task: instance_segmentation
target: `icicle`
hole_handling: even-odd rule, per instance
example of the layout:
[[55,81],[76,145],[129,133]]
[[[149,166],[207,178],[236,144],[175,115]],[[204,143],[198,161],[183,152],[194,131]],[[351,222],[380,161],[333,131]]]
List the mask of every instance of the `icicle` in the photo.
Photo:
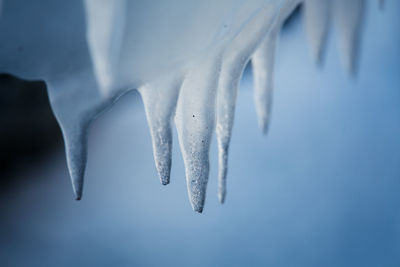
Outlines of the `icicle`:
[[301,1],[302,0],[293,0],[288,2],[281,8],[279,16],[275,24],[268,35],[264,39],[256,51],[253,55],[251,60],[252,64],[252,69],[254,80],[254,99],[259,125],[263,133],[267,133],[270,121],[271,113],[273,90],[273,78],[276,47],[278,42],[280,30],[283,24],[286,19]]
[[341,52],[343,64],[346,70],[350,74],[355,74],[357,67],[356,65],[357,61],[357,55],[359,47],[359,40],[361,36],[362,21],[364,13],[364,0],[354,0],[350,1],[344,0],[335,0],[334,3],[334,15],[335,25],[337,29],[339,42],[339,47]]
[[88,129],[91,123],[96,117],[113,103],[120,96],[116,94],[115,98],[105,99],[99,92],[93,71],[83,71],[71,78],[66,80],[46,81],[51,107],[62,131],[65,147],[68,168],[72,184],[76,199],[80,200],[82,196],[85,167],[86,167],[87,153]]
[[216,90],[220,69],[221,62],[220,54],[216,53],[207,57],[199,64],[194,65],[188,72],[182,85],[179,96],[175,120],[182,154],[185,166],[187,184],[190,201],[194,211],[201,213],[203,209],[205,198],[209,172],[209,150],[212,133],[214,129],[215,117]]
[[[73,109],[67,110],[67,103],[65,103],[65,97],[51,102],[51,105],[62,132],[64,140],[67,163],[71,181],[76,200],[80,200],[82,196],[85,170],[87,157],[87,149],[88,129],[92,116],[87,116],[79,110],[83,107],[78,104],[77,107],[78,111]],[[49,90],[50,95],[52,90]]]
[[218,87],[217,116],[216,130],[218,145],[219,171],[218,176],[218,197],[220,202],[224,203],[226,195],[226,184],[229,146],[234,118],[236,99],[240,79],[243,71],[250,57],[265,35],[267,35],[276,20],[280,5],[272,4],[267,4],[264,8],[251,23],[247,24],[245,29],[234,39],[224,55],[223,63]]
[[254,83],[254,99],[259,126],[265,135],[268,131],[269,124],[270,120],[273,90],[273,72],[274,66],[276,45],[279,35],[280,27],[274,27],[274,28],[253,55],[251,60]]
[[171,119],[175,112],[179,90],[181,83],[174,75],[143,86],[138,89],[141,94],[152,139],[153,147],[154,159],[161,183],[165,185],[169,184],[170,178],[172,143]]
[[77,124],[73,126],[62,127],[62,131],[64,139],[66,153],[67,163],[74,192],[76,200],[80,200],[82,196],[83,189],[84,175],[86,165],[87,157],[87,140],[88,122],[77,122]]
[[304,21],[312,54],[318,65],[322,63],[323,54],[326,44],[326,40],[328,35],[330,23],[331,5],[331,0],[305,0],[304,7]]
[[226,193],[226,182],[228,159],[228,153],[231,134],[233,124],[237,93],[241,75],[243,71],[244,64],[238,64],[237,60],[236,60],[230,64],[224,64],[222,69],[218,87],[217,108],[217,121],[216,130],[218,145],[218,159],[219,163],[218,184],[218,197],[220,202],[224,204]]

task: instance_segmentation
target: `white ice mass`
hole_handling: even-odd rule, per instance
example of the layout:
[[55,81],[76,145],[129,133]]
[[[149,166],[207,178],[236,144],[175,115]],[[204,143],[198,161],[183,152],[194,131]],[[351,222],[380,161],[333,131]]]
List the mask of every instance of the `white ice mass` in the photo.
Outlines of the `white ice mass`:
[[303,19],[312,55],[319,64],[322,60],[328,32],[333,24],[337,33],[344,68],[350,73],[355,73],[357,65],[358,44],[361,36],[365,0],[200,0],[194,1],[174,0],[158,1],[136,0],[89,0],[75,1],[53,0],[28,1],[24,0],[0,0],[0,73],[10,73],[27,80],[44,80],[47,86],[50,103],[63,133],[68,166],[76,198],[81,199],[86,162],[88,130],[91,121],[129,90],[137,89],[141,94],[152,139],[155,163],[162,185],[170,182],[172,139],[172,127],[175,122],[185,166],[188,191],[191,204],[195,211],[202,212],[204,204],[209,173],[209,153],[211,138],[215,129],[217,137],[219,160],[219,200],[225,202],[229,143],[233,125],[236,99],[241,76],[246,65],[251,61],[254,80],[254,100],[261,130],[266,134],[271,119],[274,59],[280,31],[286,19],[299,4],[303,4]]

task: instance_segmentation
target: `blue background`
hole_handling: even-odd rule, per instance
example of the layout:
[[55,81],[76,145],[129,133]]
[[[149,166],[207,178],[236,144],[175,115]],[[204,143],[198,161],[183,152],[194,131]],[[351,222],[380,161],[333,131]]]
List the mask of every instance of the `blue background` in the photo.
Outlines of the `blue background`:
[[330,34],[324,66],[320,69],[312,62],[301,20],[296,20],[281,37],[277,58],[274,101],[272,123],[267,137],[263,136],[258,128],[252,97],[252,82],[250,69],[245,72],[239,94],[229,162],[227,199],[225,205],[219,205],[217,197],[217,163],[215,137],[211,151],[211,170],[204,214],[193,213],[188,200],[182,160],[175,133],[171,184],[165,187],[160,184],[154,167],[150,138],[142,104],[137,93],[133,92],[121,99],[111,110],[96,121],[91,128],[88,163],[83,201],[74,202],[63,150],[56,151],[39,165],[19,175],[30,178],[16,190],[2,197],[0,244],[0,266],[400,266],[400,20],[400,1],[387,1],[383,11],[379,11],[377,1],[368,1],[367,13],[363,31],[360,66],[357,77],[350,78],[341,67],[334,29]]

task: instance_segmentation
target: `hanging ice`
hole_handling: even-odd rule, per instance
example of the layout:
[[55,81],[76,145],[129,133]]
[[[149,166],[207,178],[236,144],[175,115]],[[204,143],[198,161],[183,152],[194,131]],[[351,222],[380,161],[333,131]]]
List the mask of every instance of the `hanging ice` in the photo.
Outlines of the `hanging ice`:
[[224,203],[226,194],[226,182],[229,144],[230,140],[234,117],[236,98],[240,79],[243,71],[251,56],[260,43],[270,32],[280,15],[280,9],[286,6],[290,1],[286,3],[271,3],[263,8],[264,9],[257,14],[251,22],[247,24],[231,43],[224,54],[221,73],[219,81],[217,109],[217,123],[216,130],[218,142],[219,169],[218,178],[218,196],[221,203]]
[[190,199],[193,209],[198,212],[202,212],[205,199],[205,195],[209,172],[209,150],[211,137],[214,127],[216,90],[221,62],[221,57],[218,50],[216,55],[211,55],[203,57],[196,65],[197,67],[190,70],[187,75],[183,83],[178,102],[177,112],[175,121],[177,127],[180,145],[185,165],[187,185]]
[[[168,184],[170,180],[172,141],[172,123],[174,116],[185,167],[188,192],[193,209],[200,213],[203,209],[209,172],[209,151],[212,133],[216,129],[219,155],[218,195],[221,202],[225,201],[229,143],[232,130],[238,86],[244,68],[251,58],[255,87],[254,96],[260,127],[267,132],[271,114],[274,56],[282,24],[301,0],[203,0],[193,1],[171,0],[154,2],[142,0],[89,0],[75,1],[53,0],[28,1],[22,0],[0,0],[0,71],[10,73],[25,79],[35,80],[40,79],[46,82],[51,105],[64,136],[67,162],[76,198],[81,199],[87,152],[87,135],[90,122],[126,92],[133,89],[138,89],[142,97],[152,139],[155,163],[162,184]],[[317,61],[321,59],[332,13],[339,36],[339,42],[345,67],[354,72],[356,55],[364,4],[364,0],[305,0],[304,17],[311,48]]]
[[356,72],[357,55],[358,51],[359,40],[361,36],[362,21],[364,13],[364,0],[354,0],[350,1],[344,0],[337,0],[333,2],[334,6],[334,19],[336,28],[338,32],[339,46],[342,56],[342,61],[345,68],[348,73],[353,74]]
[[331,9],[331,4],[332,0],[305,0],[304,7],[304,21],[306,28],[307,33],[310,47],[312,54],[315,60],[318,64],[322,63],[322,59],[326,41],[330,25]]
[[171,125],[172,119],[175,113],[175,109],[181,84],[181,79],[172,75],[165,78],[143,86],[138,89],[142,97],[145,109],[146,115],[150,130],[153,144],[153,151],[157,170],[162,184],[167,185],[170,180],[171,159],[172,147],[172,132]]
[[252,62],[254,82],[254,98],[259,125],[264,134],[267,132],[269,124],[271,110],[273,89],[273,74],[275,54],[276,47],[280,31],[283,23],[301,1],[299,0],[292,0],[287,2],[281,9],[277,20],[269,35],[266,36],[252,57],[251,63]]

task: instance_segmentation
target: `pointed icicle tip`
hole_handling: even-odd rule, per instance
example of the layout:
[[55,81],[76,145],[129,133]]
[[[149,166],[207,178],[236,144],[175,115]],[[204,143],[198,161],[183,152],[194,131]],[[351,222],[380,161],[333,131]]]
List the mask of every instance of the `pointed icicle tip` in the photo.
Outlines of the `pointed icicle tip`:
[[74,194],[76,200],[80,200],[82,196],[84,180],[84,175],[86,166],[87,156],[87,137],[88,123],[77,123],[72,126],[61,125],[62,130],[65,144],[65,148],[68,168],[72,184]]
[[79,201],[82,197],[83,191],[84,178],[84,174],[85,166],[82,166],[83,164],[86,165],[86,161],[85,163],[81,162],[73,162],[75,163],[70,163],[68,164],[71,177],[71,179],[73,190],[75,196],[75,200]]
[[162,185],[167,185],[170,181],[170,176],[172,152],[172,136],[171,121],[175,111],[180,85],[179,79],[175,78],[172,76],[170,77],[161,79],[151,84],[147,84],[139,89],[143,102],[145,108],[146,116],[151,135],[152,140],[154,160],[159,177]]
[[365,0],[354,0],[350,1],[344,0],[337,0],[333,2],[334,4],[334,16],[335,24],[338,34],[339,48],[340,48],[342,63],[349,76],[354,77],[358,70],[358,66],[360,41],[362,30],[365,7]]
[[268,133],[270,125],[270,121],[268,116],[267,118],[265,118],[259,121],[260,128],[262,132],[262,133],[265,137]]
[[[226,195],[226,186],[228,163],[228,153],[235,111],[236,100],[240,79],[244,69],[250,58],[262,41],[264,37],[274,31],[274,26],[276,23],[276,15],[283,5],[276,6],[275,3],[269,3],[265,9],[259,14],[257,18],[247,25],[247,29],[242,31],[232,43],[224,55],[223,59],[221,72],[218,85],[217,110],[217,123],[216,128],[218,144],[219,165],[218,182],[218,198],[222,205],[225,201]],[[289,13],[293,3],[291,1],[284,9]]]
[[[226,195],[226,186],[228,163],[228,154],[234,119],[237,94],[241,77],[247,61],[241,60],[241,56],[227,61],[223,62],[218,86],[217,105],[217,116],[216,131],[218,146],[218,163],[219,167],[218,176],[218,197],[221,204],[224,203]],[[244,50],[242,46],[240,50]]]
[[194,208],[194,211],[201,214],[203,211],[203,207],[197,207],[199,208]]
[[229,143],[225,143],[223,139],[219,138],[218,143],[219,141],[218,150],[219,162],[218,183],[218,197],[220,204],[224,204],[226,196],[226,190],[227,192],[226,185],[227,179],[228,159],[228,149]]
[[304,4],[304,17],[306,30],[308,38],[309,45],[313,56],[317,66],[322,67],[323,62],[323,58],[330,26],[331,0],[306,0]]
[[218,198],[221,205],[223,205],[225,203],[227,191],[226,193],[226,185],[224,190],[220,190],[218,193]]
[[251,60],[253,73],[254,87],[254,99],[259,126],[264,136],[268,132],[271,114],[273,98],[273,91],[274,71],[276,46],[278,41],[279,33],[281,26],[277,25],[264,40],[253,55]]

